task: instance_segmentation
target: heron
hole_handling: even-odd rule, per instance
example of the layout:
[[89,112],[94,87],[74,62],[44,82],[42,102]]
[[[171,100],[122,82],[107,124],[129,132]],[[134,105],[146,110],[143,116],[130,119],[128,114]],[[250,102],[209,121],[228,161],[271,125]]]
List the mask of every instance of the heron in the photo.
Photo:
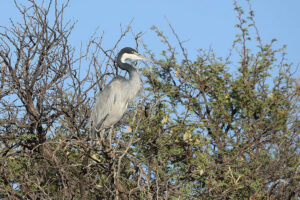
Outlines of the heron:
[[96,137],[96,133],[105,130],[112,128],[114,125],[120,121],[126,111],[127,111],[128,103],[136,97],[142,89],[143,85],[142,81],[135,67],[125,61],[128,59],[137,60],[148,60],[147,58],[137,53],[135,49],[128,47],[124,47],[118,54],[116,58],[116,64],[120,69],[125,70],[129,73],[129,79],[119,76],[114,78],[97,96],[96,101],[93,108],[91,113],[92,135],[94,137]]

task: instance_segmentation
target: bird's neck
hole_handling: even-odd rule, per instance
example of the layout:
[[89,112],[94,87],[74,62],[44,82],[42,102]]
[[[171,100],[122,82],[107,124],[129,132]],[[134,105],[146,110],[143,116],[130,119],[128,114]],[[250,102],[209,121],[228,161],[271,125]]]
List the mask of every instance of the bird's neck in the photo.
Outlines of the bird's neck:
[[134,95],[130,98],[133,98],[141,91],[142,87],[142,82],[140,77],[136,69],[135,69],[129,72],[129,79],[130,89],[131,87],[132,91],[136,91],[137,92],[131,95]]
[[142,88],[142,82],[139,75],[137,71],[133,66],[128,63],[122,62],[120,58],[119,58],[117,62],[119,68],[123,69],[121,70],[126,70],[129,74],[129,79],[130,89],[131,87],[132,91],[136,91],[136,94],[132,94],[132,97],[129,98],[134,98],[137,94]]
[[127,63],[124,63],[119,60],[117,64],[119,65],[117,66],[123,70],[126,70],[130,75],[131,71],[136,71],[136,69],[131,65]]
[[129,74],[130,78],[131,79],[136,76],[139,76],[136,69],[131,65],[129,63],[123,62],[125,61],[120,58],[119,59],[118,57],[117,62],[118,67],[122,69],[122,70],[126,70]]

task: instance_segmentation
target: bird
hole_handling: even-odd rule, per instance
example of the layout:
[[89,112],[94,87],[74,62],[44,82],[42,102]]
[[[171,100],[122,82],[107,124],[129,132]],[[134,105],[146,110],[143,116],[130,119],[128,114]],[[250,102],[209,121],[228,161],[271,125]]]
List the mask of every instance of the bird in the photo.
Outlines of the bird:
[[128,104],[133,99],[139,94],[143,87],[143,84],[139,74],[134,66],[126,62],[127,59],[138,60],[149,60],[149,59],[139,54],[138,54],[136,50],[130,47],[126,47],[121,49],[116,58],[116,63],[119,68],[128,72],[130,77],[127,79],[124,77],[118,76],[112,79],[110,83],[97,95],[95,103],[92,109],[91,114],[92,136],[96,138],[97,132],[98,132],[112,128],[115,124],[119,122],[127,110]]

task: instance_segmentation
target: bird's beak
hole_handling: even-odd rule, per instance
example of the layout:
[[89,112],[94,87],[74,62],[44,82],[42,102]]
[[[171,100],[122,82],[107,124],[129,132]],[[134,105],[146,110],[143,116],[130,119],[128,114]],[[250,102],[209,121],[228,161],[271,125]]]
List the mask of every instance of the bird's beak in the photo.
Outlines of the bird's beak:
[[134,53],[136,61],[137,60],[143,60],[150,61],[150,59],[148,59],[148,58],[137,53]]

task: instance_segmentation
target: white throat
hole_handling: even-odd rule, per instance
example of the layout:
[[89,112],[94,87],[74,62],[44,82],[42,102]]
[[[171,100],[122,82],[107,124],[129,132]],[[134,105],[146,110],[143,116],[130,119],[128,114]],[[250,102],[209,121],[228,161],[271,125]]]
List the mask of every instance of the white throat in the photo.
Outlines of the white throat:
[[136,54],[132,54],[124,53],[121,58],[122,59],[120,59],[123,64],[127,59],[141,60],[145,59],[144,58]]

